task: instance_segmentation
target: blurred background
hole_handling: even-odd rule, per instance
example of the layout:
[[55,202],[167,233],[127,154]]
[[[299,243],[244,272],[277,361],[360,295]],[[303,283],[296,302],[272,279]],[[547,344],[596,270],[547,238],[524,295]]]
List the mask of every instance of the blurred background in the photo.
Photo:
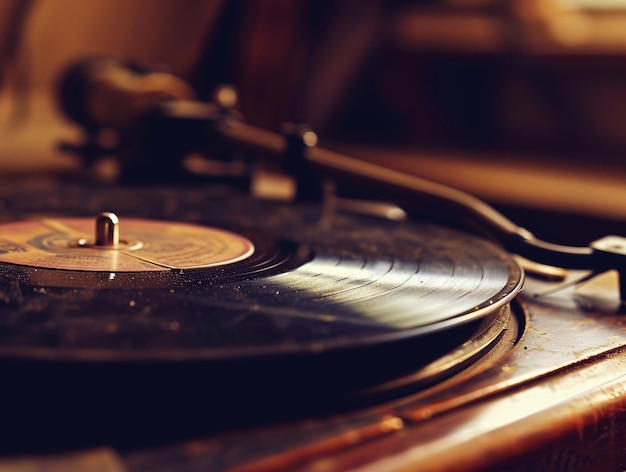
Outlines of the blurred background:
[[62,116],[55,105],[56,81],[63,70],[76,59],[100,54],[147,64],[163,64],[192,83],[202,100],[209,100],[216,84],[233,83],[239,91],[241,111],[249,123],[275,131],[288,119],[309,123],[319,134],[322,145],[459,188],[491,202],[540,236],[571,243],[584,243],[607,232],[626,233],[626,0],[439,0],[435,1],[329,0],[243,0],[239,1],[171,0],[3,0],[0,4],[0,168],[4,175],[36,172],[42,176],[71,171],[80,165],[75,158],[55,152],[57,141],[79,137],[79,130]]

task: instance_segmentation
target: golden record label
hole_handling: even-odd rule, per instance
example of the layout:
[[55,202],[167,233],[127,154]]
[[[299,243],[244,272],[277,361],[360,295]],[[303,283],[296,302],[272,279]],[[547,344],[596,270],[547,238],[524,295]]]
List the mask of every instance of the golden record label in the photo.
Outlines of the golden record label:
[[80,271],[124,272],[183,270],[207,268],[230,264],[248,258],[254,251],[254,245],[249,239],[232,232],[216,228],[183,223],[137,219],[122,219],[120,223],[120,240],[117,246],[98,246],[94,244],[94,220],[87,218],[58,218],[0,224],[0,262],[40,268]]

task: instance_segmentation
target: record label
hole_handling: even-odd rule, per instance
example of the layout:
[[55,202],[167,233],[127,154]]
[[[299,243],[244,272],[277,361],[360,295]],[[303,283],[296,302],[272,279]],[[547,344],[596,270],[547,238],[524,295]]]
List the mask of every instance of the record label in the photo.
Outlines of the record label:
[[125,219],[121,222],[120,239],[115,245],[104,246],[94,243],[94,220],[89,218],[58,218],[0,224],[0,262],[39,268],[81,271],[119,272],[161,271],[209,268],[237,262],[247,258],[254,252],[254,245],[250,240],[236,233],[215,228],[184,223],[137,219]]

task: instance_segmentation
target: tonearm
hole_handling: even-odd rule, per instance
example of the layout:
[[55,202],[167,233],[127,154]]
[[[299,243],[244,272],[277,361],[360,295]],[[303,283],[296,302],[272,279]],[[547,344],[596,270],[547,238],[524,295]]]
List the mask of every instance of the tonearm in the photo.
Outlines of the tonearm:
[[[589,270],[596,274],[615,269],[620,273],[620,292],[622,301],[626,300],[626,237],[608,236],[581,248],[554,244],[538,239],[530,232],[514,223],[483,201],[461,191],[318,147],[316,134],[304,125],[285,125],[282,135],[246,124],[234,108],[234,95],[230,89],[223,88],[212,103],[195,100],[193,91],[185,82],[171,74],[130,67],[112,59],[100,58],[83,61],[71,67],[62,79],[60,87],[61,104],[67,115],[84,127],[89,137],[86,145],[64,147],[80,154],[88,161],[103,153],[116,152],[158,176],[171,176],[180,171],[178,158],[190,152],[212,148],[248,151],[277,161],[298,180],[300,195],[310,198],[318,192],[318,176],[335,179],[339,185],[354,186],[362,185],[378,198],[394,201],[409,213],[453,221],[457,225],[480,230],[499,242],[508,251],[539,263],[568,269]],[[103,130],[114,130],[119,136],[119,146],[114,149],[99,147],[97,136]]]

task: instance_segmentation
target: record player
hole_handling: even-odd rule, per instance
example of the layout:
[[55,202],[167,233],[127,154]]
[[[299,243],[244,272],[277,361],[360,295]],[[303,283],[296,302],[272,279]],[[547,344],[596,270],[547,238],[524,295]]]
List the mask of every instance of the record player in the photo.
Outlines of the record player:
[[[69,470],[447,470],[620,470],[626,463],[624,441],[626,366],[623,307],[626,242],[620,236],[608,236],[582,248],[542,242],[479,200],[465,193],[316,147],[317,136],[305,125],[291,124],[280,135],[247,125],[233,107],[233,92],[225,87],[210,104],[195,101],[186,85],[173,78],[142,88],[151,72],[100,57],[76,64],[65,76],[60,93],[66,113],[84,128],[85,142],[63,145],[90,165],[104,155],[115,154],[121,163],[121,180],[115,184],[74,179],[50,182],[5,182],[0,190],[3,213],[0,228],[0,360],[2,372],[3,436],[0,470],[32,470],[43,466]],[[297,183],[296,201],[279,202],[250,197],[258,159],[272,159]],[[344,199],[341,192],[368,198],[373,189],[389,203]],[[200,164],[182,158],[200,153]],[[114,144],[104,138],[115,132]]]

